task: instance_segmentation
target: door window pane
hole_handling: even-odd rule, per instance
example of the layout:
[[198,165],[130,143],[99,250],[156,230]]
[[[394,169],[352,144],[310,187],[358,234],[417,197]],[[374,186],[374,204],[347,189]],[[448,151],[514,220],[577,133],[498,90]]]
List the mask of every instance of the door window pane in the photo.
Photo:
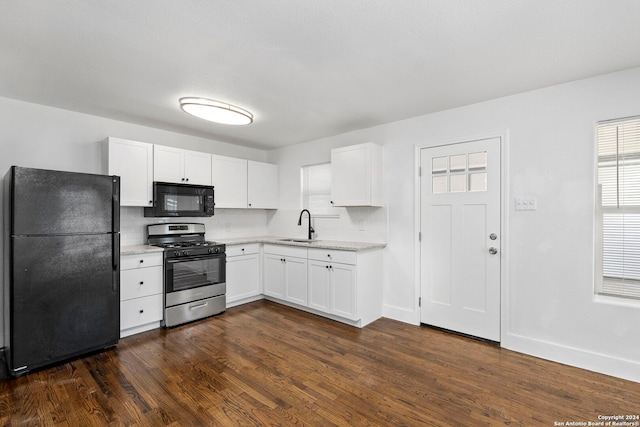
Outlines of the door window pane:
[[456,172],[465,171],[466,169],[466,165],[467,159],[466,155],[456,155],[454,156],[450,156],[450,168],[451,172]]
[[487,156],[486,152],[481,152],[477,153],[469,153],[469,169],[471,170],[482,169],[486,169],[487,165]]
[[465,174],[461,174],[459,175],[451,175],[450,178],[451,188],[451,192],[464,192],[467,190],[466,185],[466,181],[467,175]]
[[448,158],[446,157],[440,157],[436,158],[432,158],[432,173],[446,173],[448,170]]
[[487,172],[480,172],[478,173],[469,173],[469,191],[473,192],[474,191],[487,191]]
[[448,177],[446,176],[435,176],[433,177],[432,178],[432,192],[435,194],[448,192]]

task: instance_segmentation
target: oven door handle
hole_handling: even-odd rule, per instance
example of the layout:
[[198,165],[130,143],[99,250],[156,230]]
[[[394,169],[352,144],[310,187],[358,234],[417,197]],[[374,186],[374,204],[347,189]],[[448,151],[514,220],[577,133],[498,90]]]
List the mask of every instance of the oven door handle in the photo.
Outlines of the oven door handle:
[[200,256],[196,256],[192,257],[190,256],[186,256],[178,258],[166,259],[167,263],[174,263],[194,261],[204,260],[211,259],[219,258],[223,258],[226,256],[223,252],[222,254],[218,253],[220,254],[212,254]]

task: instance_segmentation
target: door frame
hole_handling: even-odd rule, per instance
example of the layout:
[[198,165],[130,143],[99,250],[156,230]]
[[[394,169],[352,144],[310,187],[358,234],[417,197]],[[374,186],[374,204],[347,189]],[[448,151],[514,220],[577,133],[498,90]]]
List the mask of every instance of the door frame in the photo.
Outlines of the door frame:
[[500,252],[501,259],[500,274],[500,343],[504,348],[509,329],[509,302],[510,298],[509,265],[510,246],[509,241],[509,215],[510,211],[509,194],[509,166],[508,162],[509,156],[508,130],[457,137],[414,146],[414,205],[415,209],[414,216],[414,251],[415,257],[414,262],[415,270],[414,285],[415,306],[414,304],[415,324],[421,324],[421,316],[419,302],[421,295],[421,246],[419,237],[421,230],[421,208],[420,183],[421,150],[431,148],[446,146],[492,138],[500,138],[500,179],[501,183],[500,196],[500,212],[501,218],[500,233],[501,237]]

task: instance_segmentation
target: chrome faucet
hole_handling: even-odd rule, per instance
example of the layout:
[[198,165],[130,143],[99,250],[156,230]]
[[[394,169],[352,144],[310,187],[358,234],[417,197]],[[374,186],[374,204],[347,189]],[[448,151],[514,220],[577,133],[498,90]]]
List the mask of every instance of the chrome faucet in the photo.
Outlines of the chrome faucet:
[[309,219],[308,228],[308,240],[312,240],[312,235],[315,231],[312,226],[311,223],[311,215],[308,209],[303,209],[300,214],[297,226],[301,226],[302,224],[302,216],[305,211],[308,215]]

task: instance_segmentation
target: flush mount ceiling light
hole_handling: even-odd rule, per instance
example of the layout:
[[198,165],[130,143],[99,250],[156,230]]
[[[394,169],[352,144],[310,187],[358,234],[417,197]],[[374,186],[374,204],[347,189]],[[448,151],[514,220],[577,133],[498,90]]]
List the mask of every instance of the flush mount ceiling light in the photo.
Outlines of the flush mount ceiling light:
[[209,99],[193,97],[187,97],[179,99],[181,109],[187,113],[202,119],[218,123],[232,125],[244,125],[251,124],[253,120],[253,114],[248,111],[224,102]]

